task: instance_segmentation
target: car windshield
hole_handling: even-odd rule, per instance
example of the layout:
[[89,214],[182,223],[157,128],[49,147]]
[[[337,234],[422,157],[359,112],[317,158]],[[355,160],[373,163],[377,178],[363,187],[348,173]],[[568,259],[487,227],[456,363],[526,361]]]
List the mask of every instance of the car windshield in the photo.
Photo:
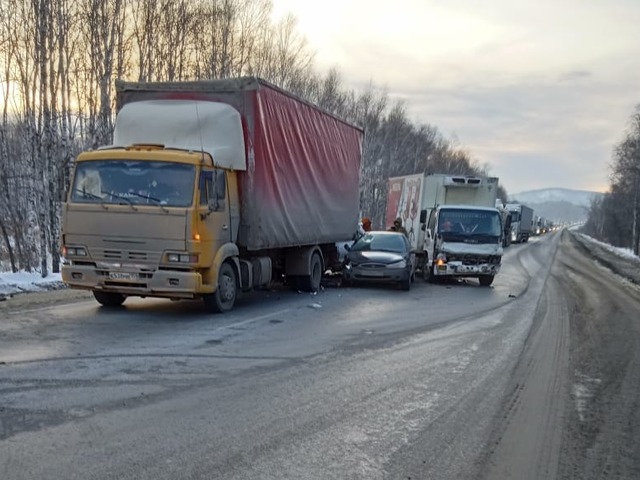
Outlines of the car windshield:
[[445,209],[441,211],[439,216],[438,229],[438,234],[458,234],[466,236],[472,235],[497,236],[501,236],[501,223],[499,213],[488,210]]
[[406,253],[407,247],[405,240],[401,234],[373,233],[367,233],[361,238],[351,247],[351,251],[382,251],[400,253]]
[[76,203],[127,204],[144,204],[164,206],[186,207],[192,204],[194,195],[195,173],[195,166],[170,162],[154,161],[107,160],[79,162],[76,167],[70,199]]

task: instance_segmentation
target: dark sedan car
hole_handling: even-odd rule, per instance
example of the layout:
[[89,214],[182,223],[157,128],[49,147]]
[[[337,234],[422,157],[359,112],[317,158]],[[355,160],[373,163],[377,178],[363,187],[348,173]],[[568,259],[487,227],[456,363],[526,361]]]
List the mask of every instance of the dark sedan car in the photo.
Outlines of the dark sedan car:
[[398,283],[405,290],[410,290],[415,272],[415,255],[411,250],[411,245],[403,233],[375,231],[367,233],[354,243],[351,247],[345,246],[348,250],[344,262],[343,276],[346,283],[357,282],[375,282]]

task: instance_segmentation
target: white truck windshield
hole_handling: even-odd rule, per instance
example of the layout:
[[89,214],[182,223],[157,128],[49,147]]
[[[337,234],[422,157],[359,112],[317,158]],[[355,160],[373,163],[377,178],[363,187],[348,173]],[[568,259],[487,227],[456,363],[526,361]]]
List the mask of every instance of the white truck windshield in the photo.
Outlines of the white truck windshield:
[[155,161],[106,160],[79,162],[76,167],[70,199],[75,203],[85,203],[149,205],[184,207],[192,205],[193,201],[195,180],[195,166],[169,162]]
[[441,210],[438,225],[438,233],[443,234],[449,233],[467,235],[481,235],[495,237],[501,236],[501,221],[498,212],[478,210],[452,209]]

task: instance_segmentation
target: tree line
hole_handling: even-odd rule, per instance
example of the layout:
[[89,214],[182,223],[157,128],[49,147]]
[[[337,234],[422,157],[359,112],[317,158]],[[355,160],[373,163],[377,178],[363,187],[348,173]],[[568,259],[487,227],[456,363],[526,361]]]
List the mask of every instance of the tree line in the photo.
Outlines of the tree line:
[[[443,136],[433,124],[411,122],[404,103],[392,100],[387,91],[372,84],[362,91],[346,87],[337,69],[319,73],[314,67],[314,55],[291,15],[277,21],[272,20],[272,0],[0,0],[0,89],[2,109],[0,123],[0,269],[40,271],[43,276],[59,270],[60,210],[68,184],[73,159],[81,151],[110,143],[115,117],[114,81],[120,79],[143,81],[184,81],[255,75],[276,84],[365,129],[360,189],[362,213],[374,219],[375,227],[383,227],[387,177],[422,172],[466,174],[487,174],[486,168],[477,164],[466,150]],[[504,188],[499,195],[506,200]]]
[[614,146],[610,168],[610,181],[609,192],[591,202],[588,218],[582,230],[593,237],[617,247],[629,248],[638,256],[640,249],[640,103],[629,118],[626,130],[621,141]]

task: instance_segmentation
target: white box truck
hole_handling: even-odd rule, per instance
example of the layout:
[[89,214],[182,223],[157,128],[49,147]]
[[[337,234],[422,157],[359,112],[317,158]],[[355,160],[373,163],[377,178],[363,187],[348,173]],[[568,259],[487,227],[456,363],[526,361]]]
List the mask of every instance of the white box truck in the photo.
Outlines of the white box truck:
[[424,279],[435,282],[445,277],[476,277],[483,286],[490,286],[500,267],[503,250],[503,226],[500,212],[495,207],[497,196],[498,178],[460,175],[428,174],[389,178],[387,209],[387,224],[399,217],[403,220],[410,241],[416,252]]

